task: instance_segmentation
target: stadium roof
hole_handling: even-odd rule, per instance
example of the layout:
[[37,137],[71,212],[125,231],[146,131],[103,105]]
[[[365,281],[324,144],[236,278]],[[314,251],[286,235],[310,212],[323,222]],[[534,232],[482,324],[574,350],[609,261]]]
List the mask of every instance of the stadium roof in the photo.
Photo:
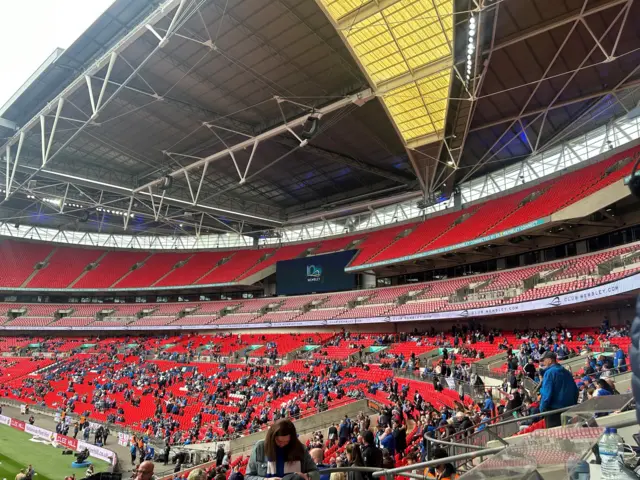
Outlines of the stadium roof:
[[[57,51],[0,112],[0,137],[5,138],[0,168],[5,198],[0,204],[0,218],[12,222],[90,231],[174,234],[235,231],[247,234],[285,225],[311,213],[321,216],[336,205],[395,198],[423,190],[427,198],[452,191],[455,184],[478,177],[611,121],[638,104],[640,42],[632,19],[640,17],[640,6],[631,0],[265,0],[258,2],[247,0],[117,0],[66,52]],[[318,132],[305,142],[302,132],[311,114],[320,116]],[[172,180],[169,189],[158,188],[168,174]]]

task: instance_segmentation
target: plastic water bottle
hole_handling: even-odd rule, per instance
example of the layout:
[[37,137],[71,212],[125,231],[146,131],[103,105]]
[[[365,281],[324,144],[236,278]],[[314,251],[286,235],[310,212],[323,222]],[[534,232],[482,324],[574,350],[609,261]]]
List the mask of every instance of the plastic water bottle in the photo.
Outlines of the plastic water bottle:
[[623,442],[621,438],[617,433],[617,428],[607,427],[598,444],[599,451],[601,459],[601,478],[604,480],[618,480],[623,477],[621,467],[618,458],[618,450],[619,444]]

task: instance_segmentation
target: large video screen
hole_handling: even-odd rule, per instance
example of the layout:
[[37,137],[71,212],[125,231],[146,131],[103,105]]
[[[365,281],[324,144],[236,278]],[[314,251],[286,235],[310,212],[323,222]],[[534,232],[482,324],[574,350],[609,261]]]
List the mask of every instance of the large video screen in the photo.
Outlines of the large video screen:
[[346,290],[356,288],[356,274],[345,273],[344,268],[355,255],[356,250],[347,251],[277,262],[276,267],[276,283],[277,295],[291,295]]

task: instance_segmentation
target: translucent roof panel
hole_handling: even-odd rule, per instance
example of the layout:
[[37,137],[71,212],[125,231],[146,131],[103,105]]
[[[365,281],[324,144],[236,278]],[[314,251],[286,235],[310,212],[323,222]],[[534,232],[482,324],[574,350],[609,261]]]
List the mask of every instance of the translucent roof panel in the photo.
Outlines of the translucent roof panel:
[[384,93],[384,102],[405,142],[427,137],[433,142],[444,128],[450,81],[449,66],[444,70],[422,76],[417,71],[451,56],[453,33],[453,0],[400,0],[382,8],[377,8],[376,4],[365,0],[322,0],[326,10],[340,30],[363,68],[378,90],[389,82],[396,80],[392,90]]

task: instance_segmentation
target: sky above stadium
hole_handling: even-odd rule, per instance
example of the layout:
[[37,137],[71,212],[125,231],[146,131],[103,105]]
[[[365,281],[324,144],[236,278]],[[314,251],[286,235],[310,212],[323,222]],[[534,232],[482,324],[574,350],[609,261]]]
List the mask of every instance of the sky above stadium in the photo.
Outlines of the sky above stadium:
[[2,25],[0,33],[0,108],[8,100],[53,52],[57,47],[68,48],[115,0],[1,0]]

